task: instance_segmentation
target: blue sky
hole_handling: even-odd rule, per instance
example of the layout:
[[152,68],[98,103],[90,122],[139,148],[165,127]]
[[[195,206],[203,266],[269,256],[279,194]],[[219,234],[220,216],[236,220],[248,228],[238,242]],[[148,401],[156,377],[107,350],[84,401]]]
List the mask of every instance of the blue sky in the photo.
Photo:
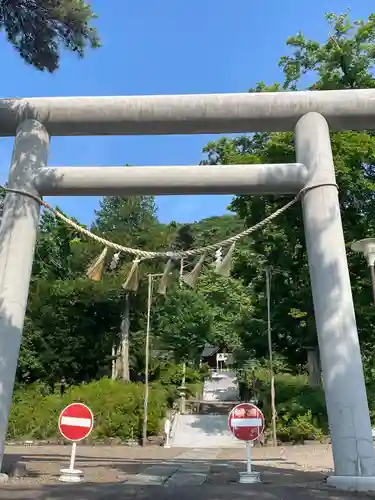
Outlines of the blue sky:
[[[103,45],[101,49],[89,52],[84,60],[78,60],[74,54],[63,54],[60,70],[52,75],[41,73],[26,65],[5,39],[4,35],[0,35],[0,58],[3,70],[0,87],[0,95],[5,97],[99,95],[130,95],[243,92],[260,80],[270,83],[281,80],[281,74],[277,64],[279,57],[286,53],[285,40],[301,29],[307,37],[323,40],[328,35],[323,13],[327,11],[342,12],[348,7],[347,1],[335,0],[328,2],[302,2],[298,0],[255,2],[248,0],[191,0],[187,2],[172,0],[135,0],[131,1],[93,0],[93,7],[99,17],[97,23]],[[197,164],[202,158],[202,149],[206,143],[219,136],[193,136],[52,138],[50,165],[160,165]],[[157,200],[160,221],[176,220],[186,222],[224,213],[231,197],[219,196],[190,196],[186,197],[161,197]],[[76,217],[83,223],[89,223],[99,202],[98,198],[66,198],[53,199],[64,211]],[[6,179],[11,153],[12,139],[0,139],[0,182]],[[355,1],[351,7],[352,18],[367,17],[375,5],[369,0]]]

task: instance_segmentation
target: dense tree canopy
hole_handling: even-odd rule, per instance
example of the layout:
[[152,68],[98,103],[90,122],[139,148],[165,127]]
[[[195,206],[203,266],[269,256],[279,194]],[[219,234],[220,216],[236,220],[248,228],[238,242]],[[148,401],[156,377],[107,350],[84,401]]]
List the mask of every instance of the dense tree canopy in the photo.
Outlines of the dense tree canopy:
[[82,0],[0,0],[0,29],[4,31],[8,40],[27,63],[42,71],[54,72],[59,66],[61,47],[76,53],[82,58],[87,47],[96,48],[100,46],[100,41],[96,30],[92,25],[95,15],[92,10],[90,4]]

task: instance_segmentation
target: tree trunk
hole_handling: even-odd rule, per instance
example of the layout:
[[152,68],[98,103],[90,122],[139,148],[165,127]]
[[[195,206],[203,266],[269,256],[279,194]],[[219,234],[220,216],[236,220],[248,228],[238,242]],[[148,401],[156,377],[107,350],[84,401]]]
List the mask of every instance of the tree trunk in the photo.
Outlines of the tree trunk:
[[313,348],[307,348],[307,364],[309,383],[310,387],[321,387],[322,383],[320,364],[319,351],[318,347]]
[[112,371],[112,379],[120,378],[125,381],[130,381],[129,356],[129,341],[130,319],[130,306],[129,293],[127,292],[125,296],[125,301],[124,310],[121,323],[119,335],[119,343],[115,351],[115,355],[116,357],[113,362]]
[[129,341],[130,319],[130,302],[129,293],[126,293],[125,298],[125,304],[122,322],[121,323],[120,340],[120,344],[119,348],[120,352],[119,360],[121,365],[121,376],[122,380],[126,381],[130,381],[129,368]]
[[112,345],[112,374],[111,376],[112,380],[116,380],[117,376],[117,367],[116,350],[116,346],[114,345]]

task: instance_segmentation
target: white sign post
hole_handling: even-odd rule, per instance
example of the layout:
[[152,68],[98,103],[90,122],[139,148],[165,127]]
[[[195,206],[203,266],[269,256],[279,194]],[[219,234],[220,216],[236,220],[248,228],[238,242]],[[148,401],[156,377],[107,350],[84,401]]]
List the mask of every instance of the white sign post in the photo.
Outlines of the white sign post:
[[253,483],[260,482],[260,473],[252,471],[252,450],[253,442],[263,434],[265,422],[264,417],[260,409],[251,403],[241,403],[233,408],[229,414],[228,419],[228,425],[229,429],[235,438],[246,442],[247,460],[246,472],[240,472],[240,483]]
[[70,462],[69,469],[69,473],[70,475],[74,475],[75,470],[74,468],[76,455],[77,443],[73,441],[72,448]]
[[247,475],[251,476],[252,472],[252,449],[251,451],[252,446],[252,442],[248,441],[246,441],[247,457],[247,471],[246,469]]
[[82,471],[74,468],[75,464],[77,445],[78,442],[88,437],[93,428],[94,422],[94,418],[90,409],[85,405],[81,403],[74,403],[67,406],[60,414],[58,424],[60,432],[65,439],[72,442],[72,447],[69,468],[60,470],[61,474],[59,480],[63,482],[77,483],[82,481]]

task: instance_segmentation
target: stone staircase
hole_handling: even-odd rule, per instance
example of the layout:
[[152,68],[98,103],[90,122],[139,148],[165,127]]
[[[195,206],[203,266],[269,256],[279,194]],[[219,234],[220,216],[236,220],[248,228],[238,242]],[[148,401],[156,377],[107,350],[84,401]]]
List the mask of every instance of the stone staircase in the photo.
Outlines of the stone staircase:
[[182,448],[243,448],[244,444],[240,441],[236,440],[228,430],[227,415],[209,414],[176,414],[175,431],[173,436],[172,434],[171,447]]
[[190,448],[243,448],[244,444],[233,437],[228,428],[228,415],[232,408],[237,404],[238,398],[238,388],[236,378],[234,372],[220,372],[219,374],[214,373],[212,379],[205,381],[202,399],[193,403],[188,401],[187,407],[191,409],[192,413],[176,415],[172,430],[171,443],[171,447]]

